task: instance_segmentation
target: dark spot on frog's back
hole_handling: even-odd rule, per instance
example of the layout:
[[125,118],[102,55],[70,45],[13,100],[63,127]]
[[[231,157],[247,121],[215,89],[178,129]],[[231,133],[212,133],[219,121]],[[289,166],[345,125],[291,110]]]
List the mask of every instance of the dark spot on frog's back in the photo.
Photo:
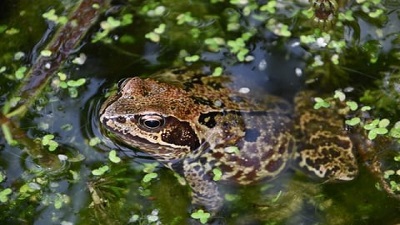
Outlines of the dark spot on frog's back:
[[250,142],[256,142],[258,137],[260,136],[260,132],[259,130],[254,128],[255,129],[246,129],[245,134],[245,138],[244,136],[245,141]]
[[200,74],[194,74],[191,78],[191,79],[183,83],[184,89],[185,91],[189,91],[189,92],[193,90],[193,88],[194,90],[196,85],[200,86],[204,86],[205,85],[202,80],[201,77],[204,75]]
[[211,83],[207,84],[215,90],[220,90],[224,88],[221,82],[209,82]]
[[165,142],[179,146],[187,146],[192,150],[193,150],[197,149],[200,145],[199,140],[195,132],[188,122],[186,122],[180,121],[173,117],[166,117],[165,120],[165,125],[163,130],[161,134],[161,139]]
[[275,171],[278,171],[283,165],[283,161],[282,159],[278,159],[276,160],[272,160],[265,166],[265,170],[270,171],[271,173]]
[[210,113],[204,113],[200,114],[199,119],[199,123],[208,127],[208,128],[212,128],[216,126],[216,123],[215,118],[218,114],[222,114],[218,112],[212,112]]
[[193,99],[196,104],[205,105],[209,106],[213,105],[213,102],[212,101],[208,99],[203,97],[194,96],[190,97]]

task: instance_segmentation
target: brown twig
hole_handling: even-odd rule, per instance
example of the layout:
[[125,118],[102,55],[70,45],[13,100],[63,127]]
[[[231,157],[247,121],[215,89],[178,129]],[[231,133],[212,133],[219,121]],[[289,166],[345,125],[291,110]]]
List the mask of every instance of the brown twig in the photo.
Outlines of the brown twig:
[[56,169],[60,167],[61,163],[54,154],[49,154],[48,150],[43,147],[40,142],[27,136],[25,131],[19,127],[19,119],[22,118],[40,94],[42,93],[43,89],[72,53],[76,52],[76,50],[81,43],[82,39],[86,36],[91,27],[96,23],[99,17],[109,6],[110,0],[81,0],[69,15],[67,23],[58,29],[49,43],[43,48],[52,52],[50,56],[45,56],[39,55],[27,74],[20,87],[9,100],[16,96],[21,98],[14,108],[4,107],[3,111],[4,114],[0,114],[0,121],[3,134],[6,138],[9,144],[13,144],[17,143],[23,145],[30,156],[39,160],[39,164],[47,168],[52,168]]
[[13,95],[20,97],[20,101],[11,109],[5,112],[8,117],[23,117],[26,112],[47,84],[49,80],[60,68],[68,57],[75,52],[77,48],[89,30],[96,22],[103,11],[109,7],[109,0],[82,0],[72,12],[69,16],[67,24],[59,28],[52,39],[44,49],[48,50],[52,52],[51,56],[45,56],[39,55],[27,75],[22,84],[20,89]]

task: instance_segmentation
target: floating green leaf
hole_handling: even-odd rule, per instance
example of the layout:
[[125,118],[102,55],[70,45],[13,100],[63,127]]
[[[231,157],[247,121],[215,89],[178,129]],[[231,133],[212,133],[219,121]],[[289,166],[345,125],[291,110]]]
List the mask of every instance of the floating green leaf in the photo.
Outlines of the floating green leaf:
[[249,50],[245,48],[241,49],[240,50],[236,55],[237,59],[242,62],[244,61],[248,61],[246,59],[246,57],[249,52]]
[[228,193],[224,195],[224,199],[227,201],[234,201],[238,199],[240,197],[238,195],[232,194],[228,194]]
[[166,28],[166,24],[162,23],[158,26],[158,27],[154,29],[154,32],[158,34],[160,34],[164,33],[164,32]]
[[143,171],[146,173],[152,173],[156,168],[159,164],[156,162],[152,163],[145,163],[144,166]]
[[52,134],[46,134],[48,135],[43,136],[42,140],[42,144],[44,145],[48,145],[49,141],[53,139],[54,139],[55,136]]
[[191,215],[192,218],[200,220],[200,221],[202,224],[206,224],[208,220],[211,216],[211,214],[207,212],[203,211],[205,210],[200,209],[193,213]]
[[278,24],[273,31],[276,35],[284,37],[290,37],[291,35],[291,33],[289,29],[289,26],[285,24]]
[[375,130],[370,130],[368,133],[368,139],[372,140],[376,138],[377,136],[377,134],[373,131]]
[[68,18],[65,16],[60,16],[57,21],[58,23],[64,25],[68,22]]
[[259,10],[262,11],[266,11],[272,14],[276,12],[276,8],[277,2],[274,0],[270,0],[272,1],[268,1],[268,3],[264,5],[261,6]]
[[49,50],[42,50],[40,53],[41,56],[48,57],[52,55],[52,52]]
[[357,102],[353,101],[348,101],[347,100],[346,105],[350,107],[349,108],[353,111],[357,110],[358,109],[358,105]]
[[79,93],[76,87],[69,87],[68,90],[69,96],[72,98],[77,98],[79,94]]
[[90,146],[94,146],[100,143],[101,143],[101,142],[100,138],[96,137],[94,137],[89,140],[89,144]]
[[390,130],[389,134],[391,137],[400,139],[400,128],[398,127],[394,127]]
[[156,215],[149,215],[148,214],[147,219],[150,223],[154,223],[158,221],[159,219],[160,218]]
[[55,9],[52,9],[47,12],[42,14],[42,17],[48,20],[55,22],[57,21],[58,17],[55,13]]
[[122,16],[121,25],[122,26],[124,26],[129,25],[133,23],[133,15],[131,14],[125,14]]
[[134,223],[138,221],[140,218],[140,216],[136,214],[135,214],[131,216],[128,222],[128,225],[130,223]]
[[373,120],[373,121],[369,123],[364,125],[364,129],[369,130],[371,130],[375,128],[378,124],[379,123],[379,119],[377,119]]
[[71,87],[78,87],[84,85],[86,83],[86,79],[85,78],[81,78],[77,80],[69,80],[67,83],[68,86]]
[[116,19],[115,18],[110,16],[111,17],[108,17],[106,21],[101,22],[101,27],[105,30],[111,30],[116,28],[120,26],[121,26],[121,21]]
[[215,76],[221,76],[223,72],[223,68],[221,67],[216,67],[214,70],[212,75]]
[[181,25],[185,23],[192,23],[196,21],[196,20],[193,16],[192,18],[191,12],[187,12],[182,14],[181,14],[176,17],[177,23],[179,25]]
[[388,133],[388,132],[387,128],[383,127],[377,127],[379,128],[374,128],[373,131],[377,134],[382,134],[380,135],[384,134]]
[[7,67],[6,66],[2,66],[1,68],[0,66],[0,73],[2,73],[6,71]]
[[79,173],[75,171],[71,170],[69,170],[69,172],[72,176],[72,181],[69,181],[74,183],[80,180],[80,178],[81,178]]
[[155,9],[151,10],[148,11],[147,14],[149,17],[158,17],[164,15],[165,11],[166,11],[166,7],[161,5],[159,7],[158,5]]
[[345,93],[339,90],[336,90],[334,96],[335,99],[340,99],[338,100],[343,101],[347,98],[346,97]]
[[121,158],[118,157],[117,154],[116,150],[113,150],[109,152],[109,156],[108,156],[110,161],[114,163],[118,163],[121,162]]
[[11,28],[7,30],[4,32],[8,35],[14,35],[19,33],[21,31],[19,29],[15,28]]
[[41,141],[43,146],[48,146],[49,151],[53,151],[56,150],[59,145],[56,141],[53,140],[55,136],[52,134],[48,134],[44,136],[43,137]]
[[69,197],[66,195],[64,195],[57,193],[55,198],[54,201],[54,206],[56,209],[60,209],[64,203],[69,201]]
[[8,201],[8,197],[12,192],[13,191],[9,188],[7,188],[1,191],[0,192],[0,202],[4,203]]
[[57,24],[59,23],[62,24],[66,24],[68,22],[68,18],[64,16],[57,16],[55,12],[55,9],[52,9],[47,12],[43,14],[42,13],[42,17],[50,21],[52,21]]
[[14,58],[15,60],[19,60],[23,58],[24,56],[25,58],[25,53],[23,52],[18,52],[14,54]]
[[388,132],[387,128],[383,127],[376,127],[372,129],[368,132],[368,138],[371,140],[375,139],[377,136],[378,135],[382,135],[388,133]]
[[368,15],[372,18],[376,18],[382,15],[384,12],[382,9],[377,9],[376,11],[372,12],[371,11]]
[[143,182],[147,183],[149,182],[153,179],[158,177],[158,174],[153,172],[151,173],[149,173],[144,176],[142,180]]
[[146,34],[145,37],[145,38],[149,39],[154,42],[159,42],[160,40],[160,35],[154,32],[150,32]]
[[388,170],[384,171],[384,178],[387,179],[391,176],[395,174],[395,171],[393,170]]
[[83,65],[85,62],[87,58],[88,57],[84,54],[83,53],[79,54],[79,56],[73,59],[72,62],[73,63],[79,65]]
[[371,110],[371,107],[369,106],[363,106],[361,109],[361,111],[367,111]]
[[195,62],[199,60],[200,58],[200,56],[198,55],[194,55],[192,56],[187,56],[184,58],[186,62]]
[[34,192],[36,190],[32,188],[32,186],[27,183],[26,183],[24,184],[19,188],[19,192],[23,194],[30,193],[30,192]]
[[62,81],[66,80],[67,76],[66,74],[62,72],[58,72],[57,74],[60,80]]
[[345,11],[347,12],[342,13],[342,12],[338,14],[338,19],[341,21],[354,21],[354,19],[353,12],[350,10]]
[[245,44],[244,39],[240,38],[238,38],[234,40],[228,40],[227,43],[228,47],[229,47],[231,52],[233,53],[237,53],[244,48],[245,48],[246,45]]
[[389,120],[385,118],[386,119],[381,119],[379,122],[378,126],[382,128],[383,128],[387,127],[390,123],[390,121]]
[[220,50],[220,46],[224,46],[225,44],[225,40],[223,38],[219,37],[214,37],[212,38],[208,38],[204,40],[204,42],[207,46],[210,51],[216,52]]
[[315,103],[314,105],[314,109],[324,108],[328,108],[330,107],[330,103],[319,97],[315,97],[314,99]]
[[355,117],[351,119],[345,121],[345,124],[352,126],[354,126],[360,123],[361,121],[361,119],[359,117]]
[[222,171],[218,168],[214,168],[212,171],[214,175],[213,178],[214,181],[219,181],[222,177]]
[[105,165],[105,166],[100,167],[97,169],[92,170],[92,174],[96,176],[100,176],[102,175],[109,170],[109,166]]
[[19,80],[23,78],[26,71],[27,71],[27,67],[23,66],[21,67],[19,67],[15,73],[15,78]]
[[339,55],[337,54],[333,54],[331,57],[331,62],[336,65],[340,64],[339,63]]

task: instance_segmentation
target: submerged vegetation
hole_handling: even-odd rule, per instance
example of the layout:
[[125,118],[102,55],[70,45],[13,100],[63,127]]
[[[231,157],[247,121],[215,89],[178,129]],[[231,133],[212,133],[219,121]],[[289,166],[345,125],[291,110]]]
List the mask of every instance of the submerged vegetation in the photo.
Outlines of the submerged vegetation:
[[[170,0],[85,1],[93,3],[80,9],[84,1],[41,1],[37,4],[26,0],[0,2],[10,11],[0,18],[0,75],[1,111],[0,169],[0,222],[23,224],[43,223],[74,224],[182,224],[191,220],[206,224],[212,216],[203,210],[188,213],[189,197],[188,187],[180,185],[169,171],[159,170],[160,165],[142,155],[112,143],[101,135],[96,119],[105,78],[108,74],[107,82],[116,82],[127,74],[148,74],[159,69],[174,66],[206,65],[215,77],[242,65],[264,71],[272,66],[266,61],[267,55],[284,52],[284,60],[280,67],[294,58],[301,62],[293,68],[293,80],[301,78],[306,87],[321,92],[321,97],[316,99],[316,107],[341,107],[348,127],[353,133],[361,134],[360,143],[367,151],[359,152],[364,168],[374,175],[373,181],[367,174],[345,188],[342,184],[332,184],[325,187],[295,179],[285,186],[278,182],[243,188],[224,196],[229,203],[227,218],[217,218],[229,223],[259,222],[265,224],[295,223],[302,215],[310,216],[311,223],[340,224],[357,223],[356,218],[364,218],[364,223],[374,223],[388,217],[388,222],[399,221],[393,215],[399,211],[393,206],[399,203],[387,197],[400,198],[400,108],[400,69],[398,65],[400,58],[400,4],[395,1],[373,0],[323,0],[302,1],[273,0],[262,2],[246,0],[175,1]],[[346,191],[370,198],[366,204],[363,199],[352,202]],[[138,157],[131,159],[122,156],[120,149]],[[344,204],[357,204],[351,215]],[[271,77],[278,79],[280,75],[277,69]],[[390,209],[383,210],[378,204],[387,204]],[[85,29],[74,29],[83,24]],[[333,188],[346,190],[334,192]]]

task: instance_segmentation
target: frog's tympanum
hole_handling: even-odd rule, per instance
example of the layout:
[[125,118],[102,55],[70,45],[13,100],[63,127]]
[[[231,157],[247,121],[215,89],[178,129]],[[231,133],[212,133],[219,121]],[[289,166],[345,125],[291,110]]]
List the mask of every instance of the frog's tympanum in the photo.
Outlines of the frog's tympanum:
[[[243,86],[237,86],[229,76],[208,76],[199,72],[182,69],[172,69],[145,79],[135,77],[124,80],[120,85],[118,93],[110,97],[102,106],[100,120],[105,128],[124,143],[148,153],[160,162],[184,177],[192,190],[192,203],[203,206],[212,211],[217,211],[222,205],[223,201],[217,183],[222,182],[234,182],[245,185],[272,179],[281,173],[290,163],[315,176],[329,180],[350,180],[354,178],[358,170],[353,151],[353,145],[343,126],[343,120],[338,114],[330,112],[330,109],[314,110],[311,92],[302,92],[297,94],[293,105],[281,98],[270,95],[260,95]],[[213,181],[215,168],[223,173],[219,181]]]

